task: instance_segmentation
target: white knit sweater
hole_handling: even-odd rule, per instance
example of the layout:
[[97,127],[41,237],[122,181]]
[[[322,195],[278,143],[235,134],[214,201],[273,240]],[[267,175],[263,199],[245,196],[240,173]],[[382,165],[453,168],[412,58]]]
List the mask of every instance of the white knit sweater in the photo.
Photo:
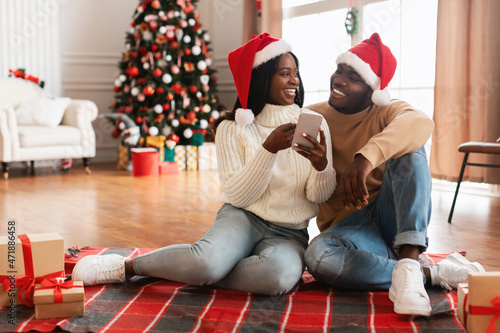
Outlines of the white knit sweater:
[[321,126],[326,138],[328,164],[324,171],[319,172],[315,170],[310,161],[290,148],[281,150],[274,154],[262,147],[263,142],[274,129],[280,125],[287,123],[296,123],[302,110],[296,105],[282,106],[267,104],[251,125],[243,126],[239,125],[234,121],[226,120],[219,124],[215,140],[216,144],[219,177],[223,191],[222,201],[247,210],[272,223],[292,229],[299,229],[306,228],[310,219],[318,214],[318,203],[326,201],[334,191],[336,184],[336,175],[332,165],[332,155],[330,135],[328,127],[324,120]]

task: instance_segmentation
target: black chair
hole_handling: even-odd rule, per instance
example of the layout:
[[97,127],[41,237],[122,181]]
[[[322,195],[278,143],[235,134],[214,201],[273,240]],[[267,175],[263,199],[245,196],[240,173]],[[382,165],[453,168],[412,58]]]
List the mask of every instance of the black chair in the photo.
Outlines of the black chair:
[[463,178],[464,171],[466,166],[474,166],[485,167],[500,168],[500,165],[496,164],[469,163],[467,162],[469,154],[472,153],[493,154],[500,155],[500,137],[495,141],[498,143],[488,142],[467,142],[460,145],[458,149],[459,151],[465,153],[461,169],[457,183],[457,185],[453,201],[447,222],[451,223],[452,218],[456,201],[461,183]]

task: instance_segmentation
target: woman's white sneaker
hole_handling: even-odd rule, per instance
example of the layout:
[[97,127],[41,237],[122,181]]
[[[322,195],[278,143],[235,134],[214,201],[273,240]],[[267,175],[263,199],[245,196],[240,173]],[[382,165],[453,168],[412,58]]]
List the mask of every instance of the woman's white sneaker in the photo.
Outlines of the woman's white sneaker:
[[392,284],[389,290],[389,298],[394,304],[394,312],[399,314],[429,316],[432,310],[429,298],[424,286],[423,275],[418,261],[411,259],[401,259],[398,262],[392,273]]
[[77,281],[83,281],[84,285],[88,286],[113,283],[121,283],[126,281],[125,268],[125,258],[117,254],[112,254],[108,255],[89,255],[78,261],[73,270],[72,275],[72,280]]

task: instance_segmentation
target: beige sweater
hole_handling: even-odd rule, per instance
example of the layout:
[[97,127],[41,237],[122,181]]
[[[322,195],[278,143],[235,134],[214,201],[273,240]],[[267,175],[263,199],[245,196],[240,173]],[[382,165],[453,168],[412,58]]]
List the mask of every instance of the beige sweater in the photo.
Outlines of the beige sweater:
[[[332,140],[333,154],[333,166],[336,171],[337,181],[340,185],[341,176],[356,154],[361,154],[373,165],[374,169],[367,178],[367,185],[370,196],[369,202],[377,195],[381,185],[384,172],[385,161],[415,151],[426,143],[434,129],[433,121],[423,112],[415,109],[407,103],[399,100],[392,100],[388,106],[384,107],[374,106],[366,109],[359,113],[350,115],[339,113],[326,102],[322,102],[307,107],[323,115],[329,126]],[[352,207],[348,210],[344,209],[339,186],[328,200],[320,205],[320,210],[317,220],[318,226],[321,231],[336,223],[356,210]]]
[[318,204],[328,199],[333,192],[336,183],[335,172],[332,166],[331,153],[331,142],[328,128],[325,121],[321,124],[326,136],[328,164],[324,171],[318,172],[314,169],[310,161],[290,148],[278,151],[275,155],[262,147],[263,142],[273,130],[281,124],[290,123],[296,123],[301,110],[297,105],[287,106],[280,106],[267,104],[251,125],[244,126],[238,125],[235,121],[225,120],[218,127],[215,140],[220,181],[223,192],[222,200],[235,206],[242,208],[255,214],[265,220],[292,229],[299,229],[306,228],[310,219],[318,214]]

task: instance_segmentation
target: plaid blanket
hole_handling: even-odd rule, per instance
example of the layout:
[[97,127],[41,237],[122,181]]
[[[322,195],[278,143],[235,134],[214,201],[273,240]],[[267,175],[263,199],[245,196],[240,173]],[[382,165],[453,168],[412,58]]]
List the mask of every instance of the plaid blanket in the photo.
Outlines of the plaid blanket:
[[[16,325],[9,324],[7,320],[8,308],[0,308],[0,332],[25,332],[32,331],[49,332],[54,330],[72,332],[277,332],[327,332],[331,331],[350,332],[466,332],[456,315],[457,301],[456,291],[448,292],[438,289],[428,289],[434,313],[429,317],[415,317],[395,314],[387,292],[359,292],[335,290],[315,280],[305,271],[301,285],[287,295],[280,297],[270,297],[241,292],[192,286],[180,283],[145,277],[135,277],[126,283],[101,286],[85,287],[85,316],[81,317],[35,320],[33,309],[23,305],[17,306]],[[70,256],[66,259],[66,272],[70,273],[76,262],[84,256],[90,254],[107,254],[116,253],[132,258],[153,249],[86,248],[79,253],[77,259]],[[446,255],[424,254],[421,260],[435,262],[443,259]]]

